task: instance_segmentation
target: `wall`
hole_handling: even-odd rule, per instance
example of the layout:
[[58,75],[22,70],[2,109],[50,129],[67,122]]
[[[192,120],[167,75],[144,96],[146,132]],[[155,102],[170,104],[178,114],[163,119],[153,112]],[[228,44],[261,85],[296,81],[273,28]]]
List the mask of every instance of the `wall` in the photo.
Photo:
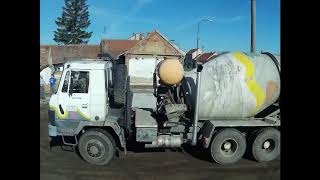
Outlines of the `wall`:
[[160,61],[164,60],[164,57],[141,56],[140,56],[136,56],[138,57],[130,57],[127,62],[128,62],[128,73],[130,77],[130,86],[145,86],[152,87],[153,83],[154,73],[157,65]]

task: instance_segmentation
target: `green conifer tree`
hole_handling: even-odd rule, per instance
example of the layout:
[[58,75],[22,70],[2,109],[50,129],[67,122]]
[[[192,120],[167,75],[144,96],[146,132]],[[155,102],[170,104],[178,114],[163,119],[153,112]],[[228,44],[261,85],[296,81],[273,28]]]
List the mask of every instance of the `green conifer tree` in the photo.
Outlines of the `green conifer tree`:
[[54,38],[53,40],[57,42],[59,44],[87,44],[92,34],[92,32],[86,32],[86,30],[90,24],[89,16],[88,7],[86,0],[65,0],[65,5],[63,8],[62,16],[57,18],[58,19],[54,22],[56,23],[58,27],[56,31],[54,31]]

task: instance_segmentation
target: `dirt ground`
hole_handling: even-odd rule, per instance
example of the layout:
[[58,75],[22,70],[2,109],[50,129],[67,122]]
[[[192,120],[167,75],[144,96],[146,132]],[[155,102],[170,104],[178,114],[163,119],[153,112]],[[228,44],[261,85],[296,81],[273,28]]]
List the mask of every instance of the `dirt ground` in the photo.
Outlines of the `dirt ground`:
[[280,179],[280,160],[264,163],[258,163],[247,159],[243,159],[239,162],[230,166],[222,166],[215,163],[204,153],[194,153],[190,148],[185,148],[181,151],[168,150],[160,152],[150,151],[152,152],[133,152],[129,151],[127,155],[120,153],[119,157],[115,157],[108,166],[97,166],[91,165],[83,161],[75,152],[64,150],[58,146],[49,149],[49,142],[47,126],[48,122],[47,112],[48,104],[41,104],[40,109],[40,180],[79,180],[126,179],[173,179],[177,180],[198,179],[212,179],[235,180],[241,179],[250,180],[258,179],[261,180]]

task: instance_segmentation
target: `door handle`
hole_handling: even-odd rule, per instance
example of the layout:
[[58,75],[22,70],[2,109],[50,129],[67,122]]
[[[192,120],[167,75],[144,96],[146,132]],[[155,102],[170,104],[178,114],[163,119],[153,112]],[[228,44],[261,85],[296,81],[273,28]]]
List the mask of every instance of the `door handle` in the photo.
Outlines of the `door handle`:
[[82,104],[82,108],[87,108],[87,105],[89,104]]
[[60,103],[59,105],[59,109],[61,114],[64,114],[64,111]]

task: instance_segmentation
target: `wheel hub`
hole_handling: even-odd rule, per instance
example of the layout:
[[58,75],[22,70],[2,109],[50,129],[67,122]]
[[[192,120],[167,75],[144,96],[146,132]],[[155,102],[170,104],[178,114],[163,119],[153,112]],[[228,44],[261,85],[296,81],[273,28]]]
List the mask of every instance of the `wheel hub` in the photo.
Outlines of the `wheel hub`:
[[236,141],[232,139],[227,139],[229,140],[225,140],[222,144],[221,149],[220,149],[222,154],[227,157],[229,157],[233,156],[236,152],[238,148],[238,145]]
[[95,158],[100,157],[103,155],[105,150],[104,147],[100,141],[94,140],[90,140],[87,144],[87,151],[88,155]]
[[101,147],[100,149],[99,145],[92,143],[91,142],[88,146],[87,150],[89,155],[93,157],[99,157],[101,154]]
[[90,148],[90,152],[92,152],[92,154],[98,154],[99,153],[99,149],[95,146],[91,146]]
[[272,152],[275,148],[276,147],[275,142],[273,139],[269,139],[265,140],[262,144],[262,149],[263,149],[268,152]]
[[229,142],[225,142],[224,144],[224,148],[225,150],[229,150],[231,147],[231,143]]
[[268,149],[270,146],[270,142],[269,141],[265,141],[263,144],[264,149]]

